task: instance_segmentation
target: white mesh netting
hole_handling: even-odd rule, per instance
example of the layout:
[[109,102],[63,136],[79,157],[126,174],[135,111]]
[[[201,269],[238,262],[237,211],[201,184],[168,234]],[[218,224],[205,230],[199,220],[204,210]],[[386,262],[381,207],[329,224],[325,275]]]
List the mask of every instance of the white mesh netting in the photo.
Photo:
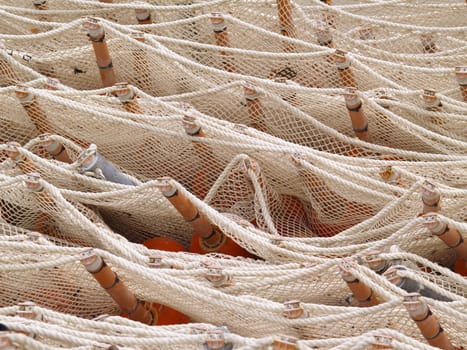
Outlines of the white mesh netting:
[[111,0],[0,0],[0,349],[330,349],[463,349],[467,343],[467,267],[467,22],[465,1],[397,0],[336,1],[302,0],[174,0],[134,2]]

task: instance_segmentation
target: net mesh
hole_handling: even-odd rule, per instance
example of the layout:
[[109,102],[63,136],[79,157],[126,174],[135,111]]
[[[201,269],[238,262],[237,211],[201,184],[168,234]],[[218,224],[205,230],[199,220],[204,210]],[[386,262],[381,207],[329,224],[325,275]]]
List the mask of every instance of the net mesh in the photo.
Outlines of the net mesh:
[[[429,0],[391,1],[246,0],[113,2],[80,0],[15,1],[1,0],[0,5],[0,272],[0,322],[9,332],[0,331],[0,346],[34,349],[155,349],[374,349],[434,349],[407,311],[408,293],[417,292],[435,316],[453,346],[460,350],[467,342],[465,327],[467,314],[465,268],[467,158],[465,66],[467,58],[465,1],[447,0],[440,4]],[[150,326],[128,319],[123,306],[85,268],[85,248],[103,260],[136,299],[163,312],[165,306],[183,312],[191,324]],[[214,251],[204,255],[184,252],[170,252],[146,246],[150,238],[171,238],[190,251],[199,220],[205,220],[213,230],[251,254],[250,259]],[[190,221],[171,197],[186,199],[196,216]],[[101,166],[85,170],[88,152],[98,152]],[[445,231],[436,237],[432,219]]]

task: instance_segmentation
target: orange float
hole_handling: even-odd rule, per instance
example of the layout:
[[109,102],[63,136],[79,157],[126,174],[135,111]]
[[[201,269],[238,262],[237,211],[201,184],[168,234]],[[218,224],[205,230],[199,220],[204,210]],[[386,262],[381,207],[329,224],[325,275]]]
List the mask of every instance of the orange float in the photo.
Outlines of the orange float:
[[29,91],[27,87],[23,86],[17,86],[15,90],[16,96],[22,105],[31,121],[33,122],[36,128],[41,134],[51,132],[52,128],[44,111],[41,107],[34,94]]
[[[153,310],[157,311],[158,317],[159,315],[156,325],[160,326],[167,325],[172,325],[190,323],[190,318],[182,313],[174,309],[164,305],[156,303],[153,303],[151,307]],[[127,313],[122,312],[119,317],[130,318]]]
[[461,258],[457,258],[454,265],[454,271],[462,275],[463,276],[467,276],[467,263],[465,259]]
[[420,294],[416,293],[410,293],[404,296],[404,301],[403,303],[407,310],[410,316],[415,322],[422,334],[430,345],[445,350],[455,350],[449,339],[447,334],[441,326],[437,318],[431,311],[427,304],[420,298]]
[[[230,238],[224,235],[218,228],[213,228],[213,237],[204,238],[200,233],[196,232],[193,234],[192,239],[189,250],[191,252],[201,254],[205,254],[213,252],[234,256],[254,257]],[[213,243],[209,243],[207,239],[211,239]]]
[[[362,102],[356,92],[356,87],[348,87],[347,91],[344,95],[346,105],[351,121],[354,133],[359,139],[363,141],[370,142],[370,134],[368,128],[368,121],[363,110],[362,106]],[[348,75],[345,79],[350,79]]]
[[295,33],[292,13],[292,9],[290,0],[277,0],[277,5],[279,21],[281,34],[285,36],[293,38],[295,37]]
[[259,98],[259,94],[256,89],[254,85],[250,83],[246,83],[244,86],[244,95],[247,105],[250,122],[250,126],[254,128],[263,132],[267,132],[267,128],[265,124],[265,118],[263,109],[262,104]]
[[194,230],[190,247],[190,252],[201,254],[205,254],[213,252],[236,256],[252,257],[252,255],[230,238],[224,235],[220,229],[211,224],[207,217],[199,212],[195,205],[186,197],[182,194],[170,183],[169,178],[160,178],[158,186],[162,193],[182,216],[185,220],[191,224]]
[[[196,154],[200,159],[200,165],[199,170],[195,173],[192,185],[192,193],[197,197],[201,199],[205,198],[209,190],[209,183],[208,178],[209,174],[213,172],[213,170],[220,168],[216,156],[208,144],[199,142],[193,139],[193,147]],[[198,138],[205,138],[206,134],[200,125],[197,123],[196,118],[190,115],[185,115],[183,119],[183,126],[187,135]]]
[[351,64],[350,61],[346,55],[346,52],[338,49],[337,48],[333,56],[340,76],[343,87],[350,88],[357,88],[357,83],[355,77],[351,68],[350,67]]
[[122,310],[122,316],[150,325],[161,325],[176,324],[189,321],[188,317],[173,309],[163,305],[150,303],[137,299],[136,297],[119,278],[117,274],[109,267],[101,257],[97,255],[90,249],[86,249],[81,255],[81,262],[86,268],[119,306]]
[[72,164],[73,162],[68,153],[64,145],[57,141],[52,139],[49,134],[43,134],[39,136],[41,145],[54,159],[65,163]]
[[17,142],[7,142],[5,152],[10,159],[15,162],[20,170],[25,174],[31,172],[38,172],[37,168],[33,162],[22,154],[21,153],[18,148],[21,148],[21,145]]
[[357,264],[352,260],[346,259],[338,265],[341,273],[342,277],[358,301],[361,307],[366,307],[373,306],[379,304],[379,302],[371,288],[354,276],[351,270],[356,268]]
[[115,74],[113,68],[113,64],[109,52],[105,38],[105,33],[103,28],[101,24],[96,19],[92,18],[88,18],[86,22],[85,21],[84,26],[88,31],[88,36],[92,44],[94,51],[103,87],[108,87],[114,85],[116,82]]
[[[211,22],[216,41],[216,45],[222,47],[230,47],[229,34],[227,30],[227,25],[223,16],[221,13],[211,13]],[[232,61],[233,61],[230,54],[224,51],[220,51],[220,53],[224,58],[222,61],[224,68],[227,72],[237,72],[237,69],[235,65]]]
[[441,221],[437,214],[435,212],[431,212],[423,215],[425,227],[429,229],[432,234],[435,235],[445,243],[448,247],[453,249],[456,253],[456,260],[454,264],[454,271],[464,276],[467,276],[467,244],[460,233],[456,228],[452,227]]
[[139,24],[143,25],[144,24],[152,24],[151,13],[149,10],[145,9],[135,9],[135,16]]
[[[159,317],[157,325],[169,325],[176,324],[189,323],[190,321],[189,317],[176,310],[164,305],[160,304],[153,304],[153,309],[157,310]],[[155,249],[159,250],[175,252],[179,252],[186,251],[184,247],[180,243],[173,239],[162,237],[156,237],[143,242],[143,245],[150,249]]]
[[131,113],[142,114],[144,113],[140,105],[137,100],[135,92],[127,82],[121,82],[114,85],[115,89],[114,92],[115,96],[119,99],[123,107],[126,111]]
[[157,322],[157,326],[179,324],[190,323],[190,318],[186,315],[174,309],[164,305],[155,303],[152,305],[152,309],[157,311],[159,316]]
[[143,245],[150,249],[154,249],[159,250],[175,252],[181,252],[186,251],[184,247],[177,241],[173,239],[162,237],[157,237],[145,241],[144,240]]

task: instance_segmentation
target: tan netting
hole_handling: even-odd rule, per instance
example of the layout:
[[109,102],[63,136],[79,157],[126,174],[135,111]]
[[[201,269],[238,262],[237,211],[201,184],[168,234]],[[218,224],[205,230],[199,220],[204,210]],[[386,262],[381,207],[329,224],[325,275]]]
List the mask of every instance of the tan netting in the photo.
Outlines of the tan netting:
[[[259,349],[270,350],[315,349],[460,349],[467,344],[467,284],[465,279],[467,254],[467,40],[465,1],[397,0],[322,1],[316,0],[170,0],[145,2],[73,0],[20,1],[2,0],[0,4],[0,329],[0,349]],[[174,252],[161,249],[159,238],[178,246]]]

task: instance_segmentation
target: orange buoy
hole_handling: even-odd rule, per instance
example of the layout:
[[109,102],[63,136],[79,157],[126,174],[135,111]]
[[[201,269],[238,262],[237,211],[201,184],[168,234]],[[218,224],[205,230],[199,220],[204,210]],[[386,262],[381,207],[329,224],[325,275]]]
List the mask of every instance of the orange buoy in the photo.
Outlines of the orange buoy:
[[[231,47],[229,38],[229,34],[227,28],[227,24],[224,17],[221,13],[212,13],[210,18],[217,46],[230,48]],[[238,71],[235,65],[232,61],[232,56],[227,52],[221,50],[220,54],[223,58],[222,62],[225,70],[228,72],[236,72]]]
[[441,349],[450,350],[456,350],[451,343],[446,331],[444,331],[437,318],[432,312],[424,300],[420,298],[420,294],[416,293],[409,293],[404,296],[403,303],[407,310],[410,316],[415,322],[420,331],[430,345]]
[[454,265],[454,270],[457,274],[458,273],[463,276],[467,276],[467,263],[465,259],[461,258],[457,258]]
[[163,325],[170,325],[179,324],[190,323],[190,318],[186,315],[174,309],[167,306],[156,303],[152,305],[152,309],[157,311],[159,316],[156,325],[160,326]]
[[253,257],[250,253],[240,246],[233,240],[226,236],[215,227],[212,234],[212,240],[214,244],[209,244],[206,239],[202,237],[200,233],[196,232],[193,234],[191,243],[190,244],[189,251],[193,253],[204,254],[215,252],[232,256]]
[[[102,258],[91,250],[87,249],[81,255],[81,262],[85,267],[93,276],[96,280],[106,291],[123,311],[121,316],[150,325],[174,324],[184,322],[189,322],[188,317],[175,310],[162,305],[149,303],[138,299],[128,288],[125,284],[111,268],[105,262]],[[160,310],[164,311],[161,314]]]
[[159,250],[175,252],[179,252],[186,251],[182,244],[181,244],[177,241],[176,240],[164,237],[156,237],[151,239],[150,239],[143,242],[143,245],[150,249],[155,249]]
[[116,82],[115,74],[113,69],[113,65],[107,45],[104,29],[97,19],[92,18],[88,18],[84,24],[84,27],[87,29],[89,38],[92,43],[96,59],[96,61],[99,71],[103,87],[108,87],[114,85]]
[[252,257],[253,256],[226,235],[219,229],[213,225],[205,215],[201,214],[191,200],[178,191],[170,182],[168,178],[161,178],[158,186],[162,193],[182,216],[185,220],[191,224],[194,230],[190,247],[190,252],[201,254],[216,252],[229,255],[236,256]]
[[[151,310],[153,310],[154,314],[158,315],[157,321],[154,325],[160,326],[165,325],[172,325],[179,324],[190,323],[190,318],[184,314],[174,309],[164,305],[156,303],[151,304]],[[124,312],[122,312],[119,317],[130,318],[128,314]]]
[[[156,325],[171,325],[176,324],[189,323],[190,321],[189,317],[178,311],[167,306],[159,304],[153,304],[152,309],[157,311],[158,316],[159,315]],[[184,247],[176,240],[164,237],[157,237],[150,239],[143,242],[143,245],[150,249],[154,249],[166,251],[177,252],[186,251]],[[123,317],[129,317],[125,314],[122,314]]]
[[454,266],[454,271],[464,276],[467,276],[467,244],[458,230],[454,227],[450,226],[440,218],[438,216],[436,212],[430,212],[422,216],[424,219],[424,226],[429,229],[429,231],[443,241],[447,246],[455,251],[457,257]]
[[[210,185],[209,176],[217,171],[217,169],[221,168],[217,158],[210,145],[197,141],[207,137],[207,135],[196,119],[196,118],[188,114],[185,114],[182,121],[186,134],[193,137],[193,146],[195,154],[200,158],[199,167],[198,171],[195,174],[193,179],[191,192],[197,197],[203,200],[209,191]],[[187,105],[187,109],[192,108]]]
[[357,265],[355,261],[350,259],[344,259],[338,266],[342,277],[362,307],[367,307],[376,305],[380,303],[377,297],[374,293],[373,290],[362,281],[355,277],[352,271],[354,269],[356,269]]
[[351,68],[350,67],[351,64],[350,61],[346,55],[346,52],[338,49],[337,48],[333,56],[341,79],[342,85],[347,88],[357,88],[357,83],[355,77]]
[[370,142],[370,134],[368,124],[368,120],[363,110],[362,106],[363,104],[360,98],[357,94],[357,91],[355,87],[348,87],[346,93],[344,93],[345,103],[348,110],[349,116],[351,120],[353,130],[355,134],[359,139],[363,141]]

